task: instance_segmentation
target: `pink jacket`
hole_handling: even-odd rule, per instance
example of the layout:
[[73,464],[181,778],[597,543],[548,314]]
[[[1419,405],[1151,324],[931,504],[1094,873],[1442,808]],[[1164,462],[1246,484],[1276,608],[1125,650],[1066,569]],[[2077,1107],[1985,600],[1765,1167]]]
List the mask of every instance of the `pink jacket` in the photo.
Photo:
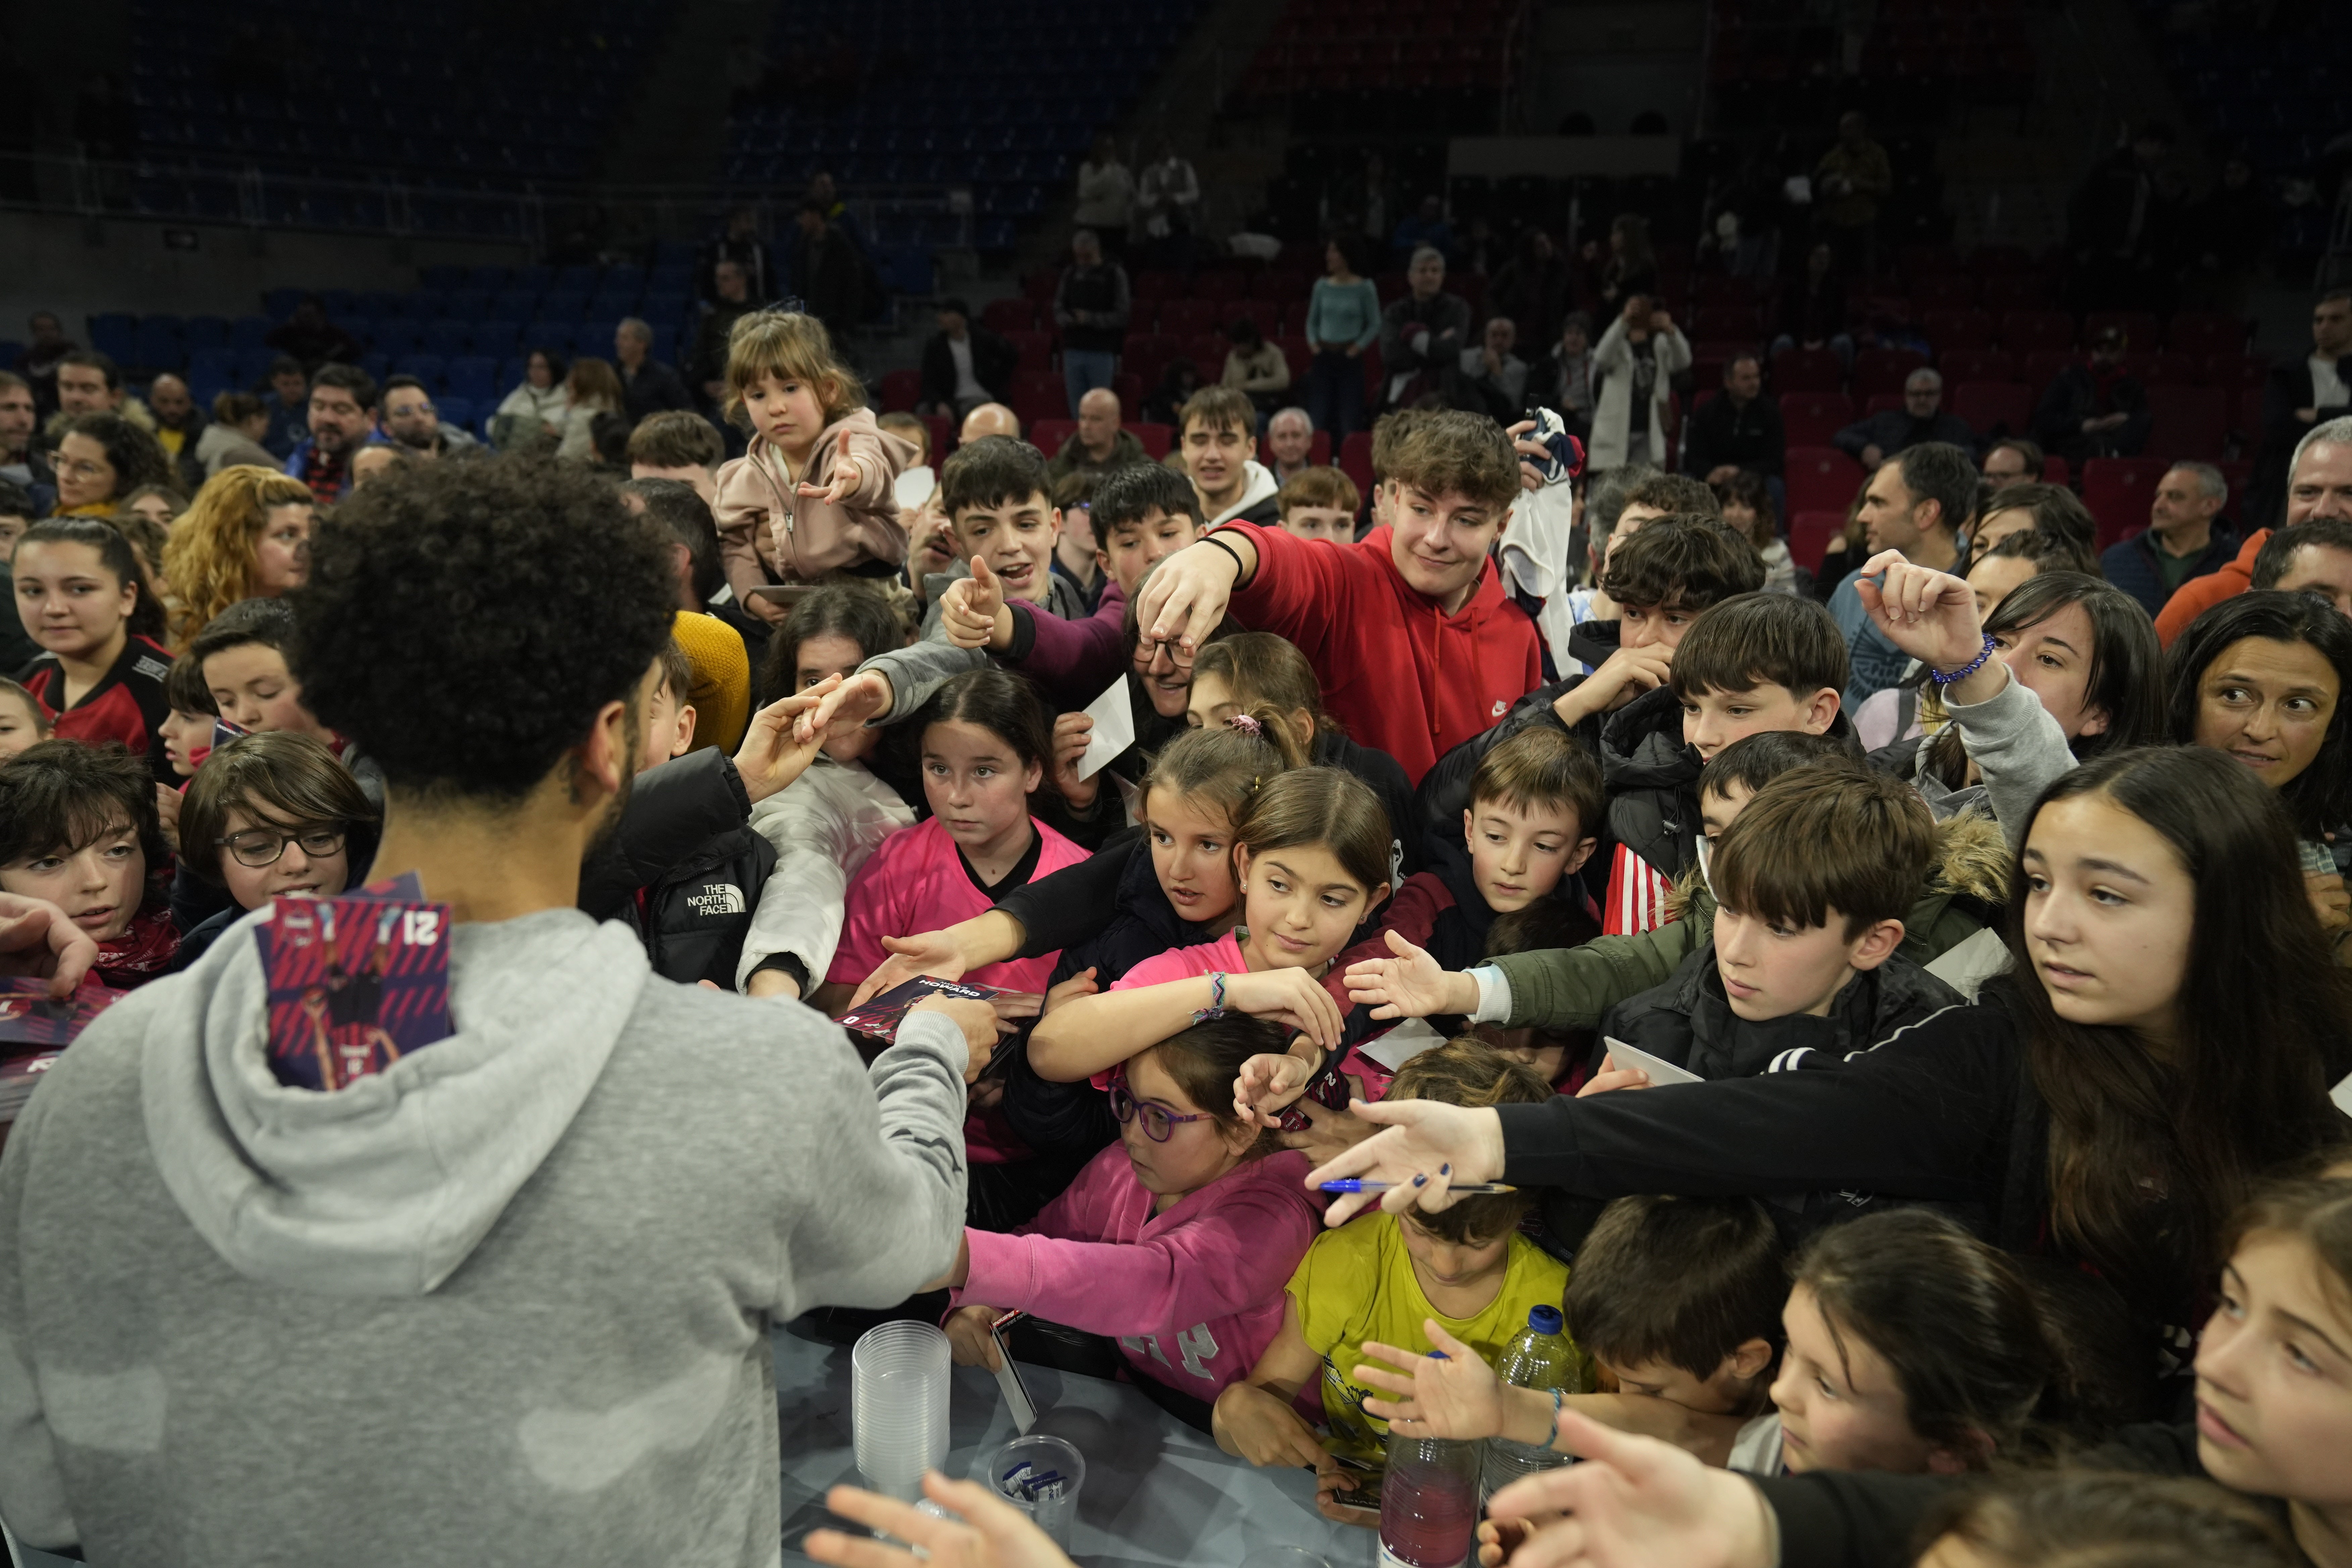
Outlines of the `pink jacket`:
[[1318,1229],[1319,1215],[1302,1186],[1309,1163],[1302,1152],[1286,1152],[1244,1163],[1155,1217],[1152,1194],[1135,1177],[1122,1143],[1115,1143],[1090,1161],[1069,1188],[1014,1235],[967,1230],[971,1263],[966,1284],[952,1301],[1019,1309],[1076,1329],[1117,1337],[1135,1370],[1167,1385],[1208,1401],[1245,1375],[1281,1329],[1286,1286]]
[[720,466],[714,510],[727,576],[740,603],[751,588],[773,582],[811,582],[828,573],[872,561],[900,564],[908,555],[908,538],[895,501],[895,479],[917,456],[912,445],[881,429],[871,412],[860,407],[825,428],[815,446],[805,482],[821,485],[829,479],[842,433],[846,432],[864,482],[838,505],[801,495],[774,448],[754,435],[747,455]]

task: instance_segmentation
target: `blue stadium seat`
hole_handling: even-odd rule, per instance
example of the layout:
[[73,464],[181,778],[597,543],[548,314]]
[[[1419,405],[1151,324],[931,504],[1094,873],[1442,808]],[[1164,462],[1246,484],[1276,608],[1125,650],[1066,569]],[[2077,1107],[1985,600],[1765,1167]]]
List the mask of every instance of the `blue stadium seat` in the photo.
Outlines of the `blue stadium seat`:
[[393,359],[389,353],[378,351],[363,354],[361,361],[361,368],[379,384],[391,373]]
[[394,373],[415,376],[436,395],[446,377],[446,365],[441,356],[425,353],[411,353],[396,357],[393,366]]
[[257,315],[247,315],[236,318],[231,324],[231,345],[240,351],[262,349],[265,345],[264,341],[272,325],[268,317]]
[[475,422],[475,398],[451,394],[437,395],[435,400],[436,414],[443,422],[469,429]]
[[276,357],[276,352],[266,347],[241,347],[236,350],[234,378],[236,384],[247,388],[258,387],[266,382]]
[[493,397],[497,391],[495,378],[496,363],[492,359],[479,355],[469,355],[453,360],[447,364],[447,387],[451,395],[478,401]]
[[89,318],[89,336],[93,347],[115,359],[120,363],[135,363],[138,345],[138,328],[136,319],[127,313],[110,312]]
[[537,316],[538,292],[529,289],[509,288],[491,298],[487,313],[492,318],[518,321],[530,321]]
[[677,330],[670,325],[654,325],[653,358],[670,363],[676,368],[677,355]]
[[[187,375],[193,390],[200,383],[209,385],[215,392],[232,384],[236,377],[236,357],[233,351],[223,348],[190,349],[187,363]],[[199,402],[208,400],[200,395]]]
[[427,287],[441,290],[447,290],[464,286],[468,268],[457,265],[437,265],[424,268],[420,275]]
[[139,321],[136,347],[131,362],[153,370],[177,371],[184,361],[184,323],[178,316],[159,314],[143,317]]
[[586,311],[589,298],[586,292],[569,289],[558,289],[547,293],[541,301],[540,315],[541,319],[566,321],[578,321]]
[[422,331],[421,324],[406,318],[388,318],[376,322],[373,345],[377,351],[389,354],[397,355],[418,351]]
[[520,343],[521,325],[515,320],[477,321],[472,329],[471,344],[473,353],[494,360],[514,353]]
[[191,353],[200,350],[221,350],[228,347],[230,340],[230,325],[226,318],[212,315],[201,315],[188,318],[185,323],[184,342]]
[[470,326],[467,321],[445,318],[429,322],[419,342],[422,352],[446,359],[466,353],[470,339]]
[[480,265],[473,268],[467,274],[467,282],[468,287],[489,291],[495,291],[508,286],[511,270],[504,266]]
[[266,310],[273,321],[282,321],[288,318],[309,290],[291,288],[279,288],[268,290],[263,297]]
[[488,313],[489,290],[464,289],[451,291],[447,294],[444,310],[445,316],[468,321],[478,319]]

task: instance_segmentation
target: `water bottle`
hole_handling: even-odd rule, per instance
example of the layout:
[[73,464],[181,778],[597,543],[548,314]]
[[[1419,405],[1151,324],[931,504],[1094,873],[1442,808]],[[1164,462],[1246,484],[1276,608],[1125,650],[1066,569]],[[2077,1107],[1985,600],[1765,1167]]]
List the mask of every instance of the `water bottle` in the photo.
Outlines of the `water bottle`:
[[[1509,1342],[1498,1361],[1496,1373],[1502,1383],[1527,1388],[1581,1392],[1587,1381],[1584,1359],[1563,1333],[1563,1316],[1556,1306],[1538,1305],[1530,1309],[1528,1326]],[[1497,1436],[1487,1440],[1483,1459],[1480,1500],[1482,1507],[1498,1489],[1521,1478],[1567,1463],[1568,1455]]]
[[1379,1568],[1460,1568],[1473,1558],[1478,1506],[1479,1441],[1407,1436],[1391,1428],[1381,1511]]

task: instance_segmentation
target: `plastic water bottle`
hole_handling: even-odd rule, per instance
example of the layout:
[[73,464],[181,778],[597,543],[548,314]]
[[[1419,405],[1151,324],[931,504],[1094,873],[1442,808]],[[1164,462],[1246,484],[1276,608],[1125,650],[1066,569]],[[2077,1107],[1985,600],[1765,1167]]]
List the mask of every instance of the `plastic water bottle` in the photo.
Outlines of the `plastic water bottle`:
[[1479,1441],[1406,1436],[1391,1428],[1381,1511],[1379,1568],[1460,1568],[1473,1557],[1478,1509]]
[[[1508,1342],[1495,1370],[1501,1382],[1520,1387],[1571,1393],[1582,1391],[1589,1378],[1583,1358],[1564,1334],[1561,1310],[1548,1304],[1531,1308],[1528,1326]],[[1483,1459],[1480,1498],[1482,1507],[1497,1490],[1518,1479],[1567,1463],[1568,1455],[1497,1436],[1487,1440]]]

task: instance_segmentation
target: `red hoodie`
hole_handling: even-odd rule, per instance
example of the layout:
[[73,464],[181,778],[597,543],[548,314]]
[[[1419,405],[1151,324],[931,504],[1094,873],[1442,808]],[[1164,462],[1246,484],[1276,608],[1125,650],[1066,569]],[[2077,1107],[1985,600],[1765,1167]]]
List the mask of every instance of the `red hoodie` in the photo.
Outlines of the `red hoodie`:
[[1452,616],[1407,584],[1391,560],[1391,530],[1382,526],[1355,543],[1301,540],[1275,527],[1228,523],[1247,532],[1258,552],[1259,567],[1249,587],[1234,592],[1229,608],[1244,626],[1285,636],[1304,652],[1320,678],[1325,704],[1358,742],[1390,752],[1416,785],[1443,752],[1493,726],[1517,700],[1541,682],[1540,645],[1535,623],[1506,594],[1491,562],[1485,563],[1477,588],[1463,610]]

